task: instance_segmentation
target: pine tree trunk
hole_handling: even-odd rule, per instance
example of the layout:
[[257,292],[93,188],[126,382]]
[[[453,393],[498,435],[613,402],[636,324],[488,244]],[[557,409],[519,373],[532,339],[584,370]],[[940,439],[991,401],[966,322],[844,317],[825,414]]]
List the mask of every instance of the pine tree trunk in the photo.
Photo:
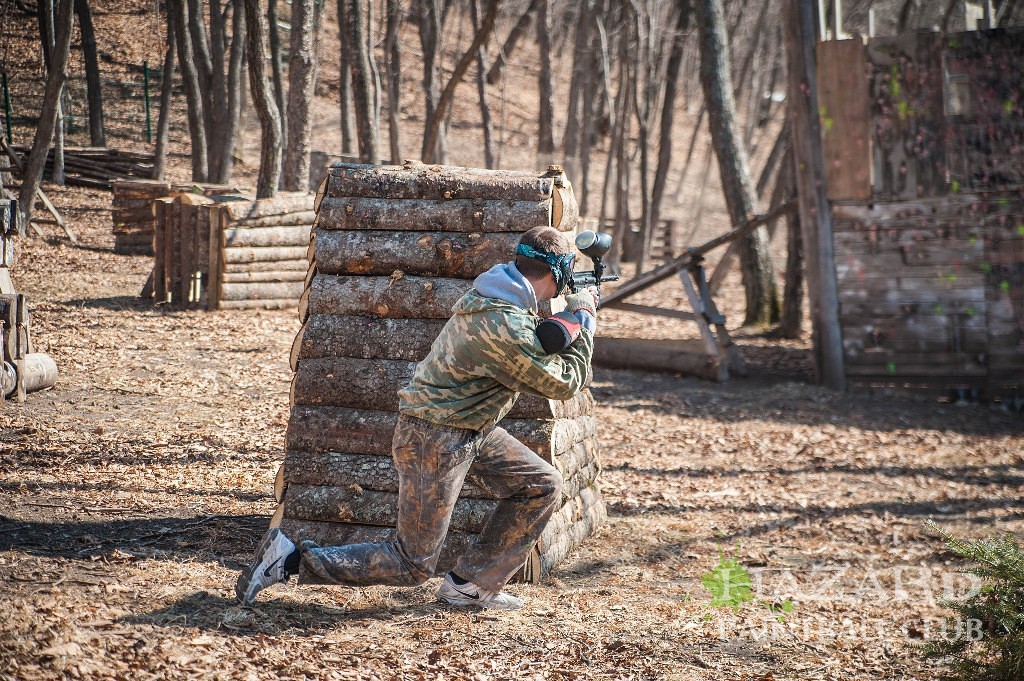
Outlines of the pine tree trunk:
[[22,236],[26,236],[32,208],[35,202],[35,196],[40,184],[51,141],[57,121],[60,96],[67,78],[67,72],[73,23],[73,0],[60,0],[56,12],[54,31],[55,40],[54,49],[50,54],[50,68],[48,72],[41,111],[32,147],[24,169],[19,205],[22,216],[20,227]]
[[175,46],[174,27],[175,15],[172,11],[167,13],[167,34],[165,55],[163,64],[159,114],[158,119],[153,171],[151,177],[158,180],[164,180],[167,152],[167,146],[169,134],[171,101],[174,77],[175,53]]
[[306,191],[309,187],[312,122],[310,111],[315,89],[317,71],[318,21],[316,15],[318,3],[314,0],[292,0],[291,31],[288,98],[287,133],[283,165],[283,186],[287,191]]
[[391,162],[396,164],[401,162],[399,119],[401,109],[400,98],[401,66],[401,51],[399,35],[403,14],[401,0],[387,0],[387,22],[385,46],[387,79],[389,140]]
[[351,60],[353,88],[360,162],[378,165],[380,161],[379,134],[379,121],[376,115],[375,98],[374,93],[375,85],[369,50],[367,7],[368,0],[346,0],[345,17]]
[[257,188],[257,198],[273,197],[277,194],[280,175],[282,154],[281,143],[282,132],[280,115],[272,93],[272,88],[266,66],[266,56],[267,22],[262,0],[245,0],[247,49],[249,68],[250,87],[254,103],[261,125],[261,157]]
[[540,0],[537,4],[537,37],[540,60],[539,83],[538,152],[542,154],[549,154],[554,152],[553,130],[553,96],[551,50],[550,34],[551,26],[551,19],[549,11],[549,0]]
[[[723,190],[733,225],[741,225],[756,213],[756,196],[749,174],[747,156],[736,120],[723,6],[721,0],[695,0],[697,23],[700,28],[701,61],[700,72],[714,148],[716,153]],[[778,302],[773,269],[769,254],[767,228],[761,227],[740,242],[739,252],[746,302],[746,315],[743,324],[772,324],[778,319]]]
[[82,43],[82,47],[86,73],[90,136],[90,142],[92,146],[101,147],[105,146],[105,141],[103,115],[103,103],[94,29],[93,27],[89,0],[76,0],[75,9],[78,16]]
[[208,156],[206,118],[204,111],[204,98],[192,49],[192,43],[188,31],[188,13],[184,0],[168,0],[168,12],[174,12],[174,29],[177,47],[179,67],[186,96],[191,144],[192,180],[196,182],[207,182],[209,169]]

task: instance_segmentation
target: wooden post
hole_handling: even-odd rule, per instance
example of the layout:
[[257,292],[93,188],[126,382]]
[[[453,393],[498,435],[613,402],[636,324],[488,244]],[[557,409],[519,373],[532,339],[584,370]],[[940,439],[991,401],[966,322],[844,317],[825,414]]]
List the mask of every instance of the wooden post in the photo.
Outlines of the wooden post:
[[796,162],[799,212],[806,249],[806,262],[818,382],[833,390],[846,390],[841,332],[838,316],[838,296],[833,249],[831,215],[826,193],[821,127],[818,112],[813,0],[786,0],[784,21],[789,78],[789,94],[793,115],[792,121],[793,147]]

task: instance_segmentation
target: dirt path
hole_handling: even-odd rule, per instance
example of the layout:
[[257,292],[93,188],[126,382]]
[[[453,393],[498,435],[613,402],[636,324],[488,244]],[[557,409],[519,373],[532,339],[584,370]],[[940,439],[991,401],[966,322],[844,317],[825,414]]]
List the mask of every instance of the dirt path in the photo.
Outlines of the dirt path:
[[[611,516],[607,526],[542,586],[513,586],[529,603],[519,613],[464,613],[435,603],[433,583],[413,590],[280,587],[264,596],[253,611],[235,606],[232,583],[267,523],[287,417],[288,349],[298,325],[293,313],[189,313],[151,307],[135,298],[149,270],[146,259],[112,255],[102,195],[83,193],[68,202],[86,247],[31,241],[23,246],[16,284],[31,296],[36,343],[54,356],[62,372],[58,387],[0,411],[0,601],[8,612],[0,621],[0,678],[529,678],[832,679],[931,678],[936,674],[915,649],[926,638],[941,635],[939,597],[971,586],[922,527],[926,517],[974,536],[1023,530],[1024,420],[980,406],[965,407],[870,396],[838,396],[786,376],[806,375],[806,346],[740,338],[757,377],[717,385],[676,377],[598,370],[594,388],[600,407],[604,493]],[[755,599],[736,610],[713,607],[700,579],[719,562],[720,551],[737,558],[752,576]],[[608,326],[629,327],[630,321],[608,317]]]

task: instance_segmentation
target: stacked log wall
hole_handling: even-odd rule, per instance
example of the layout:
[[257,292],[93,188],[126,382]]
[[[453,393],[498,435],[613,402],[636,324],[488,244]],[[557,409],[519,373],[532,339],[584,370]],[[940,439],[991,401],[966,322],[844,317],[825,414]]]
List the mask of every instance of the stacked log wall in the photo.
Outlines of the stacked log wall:
[[[398,415],[398,390],[406,384],[450,315],[452,304],[471,288],[473,279],[496,263],[511,261],[520,233],[538,225],[552,225],[564,231],[575,229],[578,214],[570,185],[558,169],[545,174],[455,168],[408,163],[403,166],[382,167],[334,163],[316,198],[317,217],[309,248],[309,268],[299,306],[302,325],[291,350],[293,378],[279,514],[285,532],[299,532],[322,543],[341,544],[383,540],[390,535],[396,522],[398,479],[391,457],[391,442]],[[524,395],[501,425],[561,471],[565,482],[559,508],[519,578],[539,579],[596,529],[605,516],[596,481],[600,472],[593,397],[586,391],[563,403]],[[458,555],[467,548],[498,501],[484,481],[471,474],[460,496],[438,568],[439,573],[451,568]]]
[[156,226],[156,200],[166,197],[173,197],[183,193],[196,193],[206,196],[229,193],[231,189],[225,185],[193,183],[174,183],[165,181],[137,179],[139,180],[115,180],[111,182],[112,198],[112,219],[115,242],[114,249],[116,253],[127,254],[153,255]]

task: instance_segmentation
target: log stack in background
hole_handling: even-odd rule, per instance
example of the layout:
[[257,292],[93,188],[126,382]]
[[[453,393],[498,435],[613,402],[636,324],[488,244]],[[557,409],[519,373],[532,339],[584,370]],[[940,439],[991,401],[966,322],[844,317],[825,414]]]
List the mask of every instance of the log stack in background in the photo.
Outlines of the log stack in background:
[[[292,350],[293,381],[285,460],[279,475],[277,522],[290,534],[299,532],[326,545],[384,540],[396,523],[398,480],[390,455],[398,405],[397,391],[404,386],[442,328],[455,301],[471,288],[473,279],[494,264],[511,260],[521,232],[545,223],[564,231],[575,229],[579,214],[570,184],[557,166],[543,174],[407,164],[389,167],[335,163],[317,198],[317,218],[310,245],[310,272],[299,308],[303,323]],[[501,425],[561,471],[565,481],[561,503],[519,578],[538,580],[598,527],[606,514],[596,484],[599,471],[593,399],[588,390],[563,403],[524,395]],[[471,475],[456,506],[438,570],[444,573],[479,532],[497,502],[495,494]]]
[[262,308],[277,309],[297,306],[304,289],[309,262],[307,258],[314,215],[312,194],[283,194],[271,199],[254,200],[239,196],[200,196],[193,193],[157,199],[153,283],[153,294],[157,302],[210,309]]
[[154,255],[155,211],[155,201],[161,198],[176,196],[183,193],[195,193],[207,196],[218,194],[225,194],[232,190],[227,186],[221,185],[186,183],[173,183],[164,181],[140,179],[111,181],[113,234],[115,238],[114,252],[121,254]]

